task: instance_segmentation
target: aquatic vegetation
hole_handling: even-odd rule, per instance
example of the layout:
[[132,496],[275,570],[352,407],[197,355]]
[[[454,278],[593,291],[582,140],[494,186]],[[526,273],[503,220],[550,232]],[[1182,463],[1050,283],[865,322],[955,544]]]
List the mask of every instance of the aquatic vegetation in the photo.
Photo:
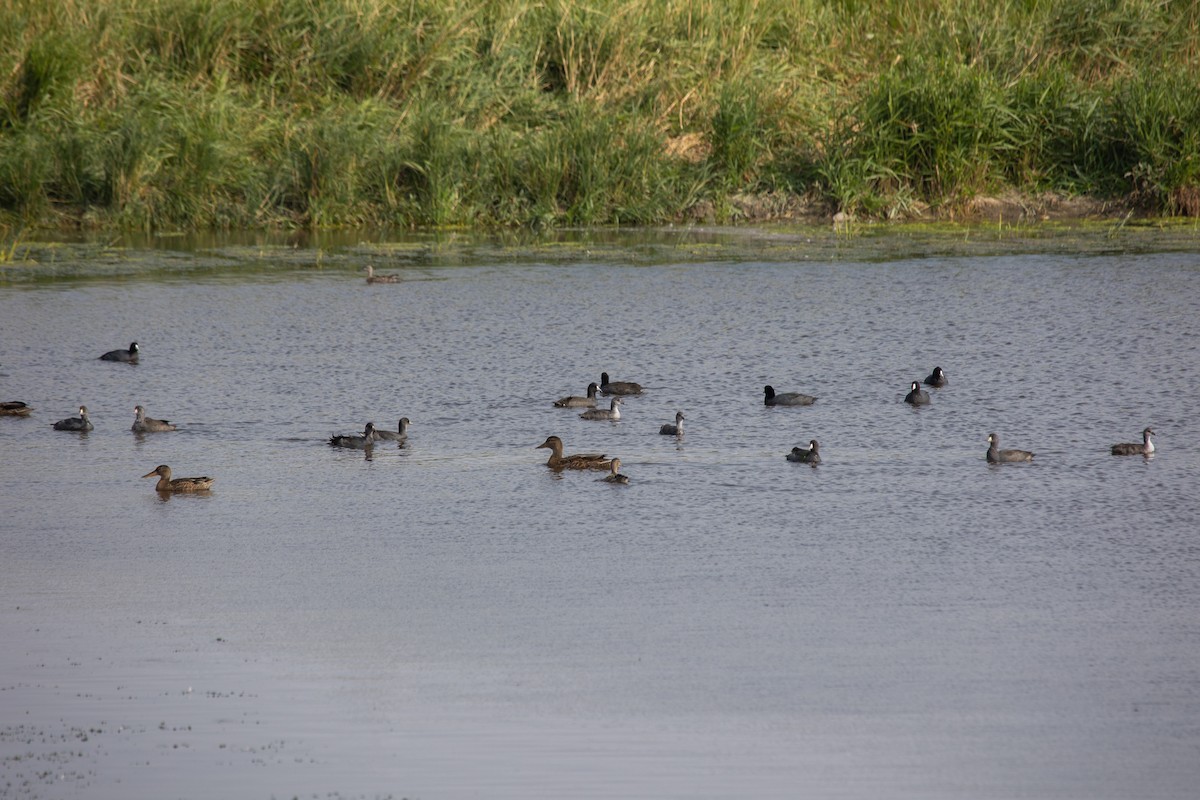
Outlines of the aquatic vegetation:
[[629,225],[705,216],[734,220],[755,211],[737,199],[755,195],[805,198],[808,207],[879,217],[903,215],[926,206],[954,211],[986,193],[1047,191],[1126,199],[1155,214],[1200,214],[1200,6],[1186,0],[939,2],[643,0],[456,0],[399,4],[382,0],[257,0],[67,0],[53,4],[18,0],[0,5],[0,222],[148,230],[296,226],[324,228],[375,225],[411,227]]

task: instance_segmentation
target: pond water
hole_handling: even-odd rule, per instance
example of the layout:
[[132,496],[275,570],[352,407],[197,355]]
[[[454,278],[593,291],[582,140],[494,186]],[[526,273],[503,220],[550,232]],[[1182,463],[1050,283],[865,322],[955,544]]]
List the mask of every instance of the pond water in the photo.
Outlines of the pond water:
[[[0,398],[34,405],[30,418],[0,418],[0,797],[853,798],[1187,798],[1200,782],[1200,235],[1185,231],[1035,237],[715,231],[616,233],[521,245],[472,239],[178,242],[33,246],[0,269]],[[550,403],[601,377],[642,382],[617,422],[586,421]],[[554,473],[536,446],[553,433],[572,451],[620,456],[628,487],[598,482],[601,473]],[[409,441],[361,451],[331,449],[325,439],[374,423],[391,428],[410,417]],[[178,474],[216,477],[212,493],[160,497],[144,474],[163,462]],[[902,397],[936,365],[950,378],[928,407],[909,408]],[[987,434],[995,431],[1004,446],[1036,451],[1030,464],[987,465]],[[818,396],[810,408],[765,408],[763,385]],[[1112,457],[1111,443],[1138,440],[1146,425],[1157,431],[1155,456]],[[129,431],[136,403],[180,430],[139,436]],[[86,403],[96,430],[84,435],[50,430]],[[817,438],[822,465],[789,464],[785,453]],[[135,367],[95,358],[134,340],[142,349]],[[398,285],[366,285],[362,267],[400,274]],[[678,409],[687,415],[682,439],[657,435]]]

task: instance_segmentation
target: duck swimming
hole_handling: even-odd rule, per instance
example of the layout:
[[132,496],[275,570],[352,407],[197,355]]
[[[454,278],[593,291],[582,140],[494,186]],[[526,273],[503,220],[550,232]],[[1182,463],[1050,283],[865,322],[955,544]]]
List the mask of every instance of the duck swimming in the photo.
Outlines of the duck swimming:
[[138,363],[139,348],[137,342],[130,343],[129,350],[116,349],[105,353],[98,358],[101,360],[117,362],[134,363]]
[[367,265],[364,268],[367,273],[366,281],[368,284],[383,283],[398,283],[400,280],[399,276],[394,274],[385,274],[375,275],[373,265]]
[[209,490],[214,482],[214,478],[206,477],[195,477],[171,478],[171,468],[163,463],[141,478],[152,477],[156,475],[160,477],[154,488],[159,492],[199,492]]
[[52,427],[56,430],[67,431],[87,432],[93,430],[93,426],[89,419],[86,406],[80,406],[79,412],[80,416],[75,418],[67,418],[54,423]]
[[619,472],[621,462],[619,458],[613,458],[610,465],[610,474],[600,480],[610,483],[619,484],[629,484],[629,478]]
[[1143,430],[1143,443],[1121,443],[1112,445],[1111,450],[1111,455],[1150,455],[1155,452],[1155,446],[1152,441],[1152,437],[1156,432],[1148,427]]
[[905,402],[915,406],[928,404],[931,402],[929,393],[921,389],[919,382],[913,381],[910,386],[910,390],[904,399]]
[[337,435],[330,437],[328,442],[330,446],[355,449],[366,449],[373,446],[377,438],[375,425],[371,422],[367,422],[363,435]]
[[641,394],[643,389],[639,383],[624,381],[610,382],[608,372],[602,372],[599,388],[602,394],[607,395],[630,395]]
[[177,426],[169,423],[169,421],[156,419],[147,417],[144,407],[136,404],[135,409],[135,420],[130,430],[136,432],[160,432],[177,430]]
[[815,465],[821,463],[819,451],[819,445],[816,439],[810,440],[808,449],[803,449],[799,447],[793,447],[792,451],[785,456],[787,460],[792,462],[807,463]]
[[377,429],[374,431],[376,440],[401,441],[407,440],[407,431],[410,421],[408,417],[404,417],[399,419],[397,431],[392,431]]
[[999,440],[997,434],[991,432],[988,436],[989,448],[987,452],[986,458],[989,463],[1027,462],[1033,460],[1035,454],[1033,452],[1015,449],[998,450],[998,444]]
[[682,436],[684,432],[683,422],[685,418],[683,412],[680,411],[675,414],[675,424],[663,424],[660,428],[659,435],[665,435]]
[[936,388],[941,388],[948,385],[948,381],[942,368],[938,366],[933,369],[931,374],[925,378],[923,382],[927,385]]
[[556,407],[575,407],[594,408],[596,405],[596,394],[599,388],[595,382],[588,384],[586,397],[574,396],[569,396],[561,398],[552,404]]
[[590,420],[611,420],[615,421],[620,419],[620,406],[623,402],[620,397],[614,397],[611,401],[609,409],[593,409],[586,411],[579,415],[581,419]]
[[611,460],[606,460],[604,454],[575,454],[567,456],[563,456],[563,442],[558,436],[550,436],[541,444],[534,449],[551,449],[551,454],[546,463],[548,467],[556,470],[567,469],[610,469]]
[[22,402],[15,401],[0,402],[0,416],[28,416],[33,408]]
[[805,406],[813,404],[817,398],[815,397],[796,392],[786,393],[777,395],[772,386],[768,385],[764,387],[764,404],[767,406]]

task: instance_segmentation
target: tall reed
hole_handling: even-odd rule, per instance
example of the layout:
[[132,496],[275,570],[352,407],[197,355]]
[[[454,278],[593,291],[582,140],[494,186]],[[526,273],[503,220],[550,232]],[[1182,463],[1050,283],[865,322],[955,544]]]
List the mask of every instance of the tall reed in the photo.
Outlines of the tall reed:
[[200,227],[402,225],[407,226],[648,224],[681,218],[696,204],[727,211],[734,196],[757,192],[802,194],[826,207],[888,217],[929,205],[956,210],[981,193],[1013,189],[1128,197],[1160,213],[1195,213],[1200,189],[1196,99],[1200,94],[1200,5],[1188,0],[882,0],[411,0],[57,0],[11,0],[0,5],[0,222],[115,226],[148,229]]

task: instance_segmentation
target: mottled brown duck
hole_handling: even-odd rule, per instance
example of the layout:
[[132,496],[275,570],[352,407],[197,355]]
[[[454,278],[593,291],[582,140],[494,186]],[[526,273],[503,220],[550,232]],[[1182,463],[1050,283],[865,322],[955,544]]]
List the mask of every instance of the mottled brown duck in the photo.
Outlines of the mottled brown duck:
[[399,276],[394,274],[383,274],[375,275],[373,266],[368,265],[364,268],[367,273],[366,281],[368,284],[385,283],[398,283],[400,280]]
[[160,476],[155,486],[155,490],[159,492],[199,492],[209,490],[214,482],[214,478],[206,477],[185,477],[171,479],[172,471],[168,465],[163,464],[146,474],[142,478]]
[[621,462],[619,458],[612,458],[610,469],[610,474],[601,479],[605,482],[617,484],[629,484],[629,476],[619,473]]
[[550,436],[541,444],[534,449],[551,449],[551,454],[546,463],[548,467],[558,470],[565,469],[609,469],[611,461],[605,459],[604,454],[575,454],[563,456],[563,441],[557,436]]
[[0,402],[0,416],[28,416],[34,409],[23,402],[15,401]]

